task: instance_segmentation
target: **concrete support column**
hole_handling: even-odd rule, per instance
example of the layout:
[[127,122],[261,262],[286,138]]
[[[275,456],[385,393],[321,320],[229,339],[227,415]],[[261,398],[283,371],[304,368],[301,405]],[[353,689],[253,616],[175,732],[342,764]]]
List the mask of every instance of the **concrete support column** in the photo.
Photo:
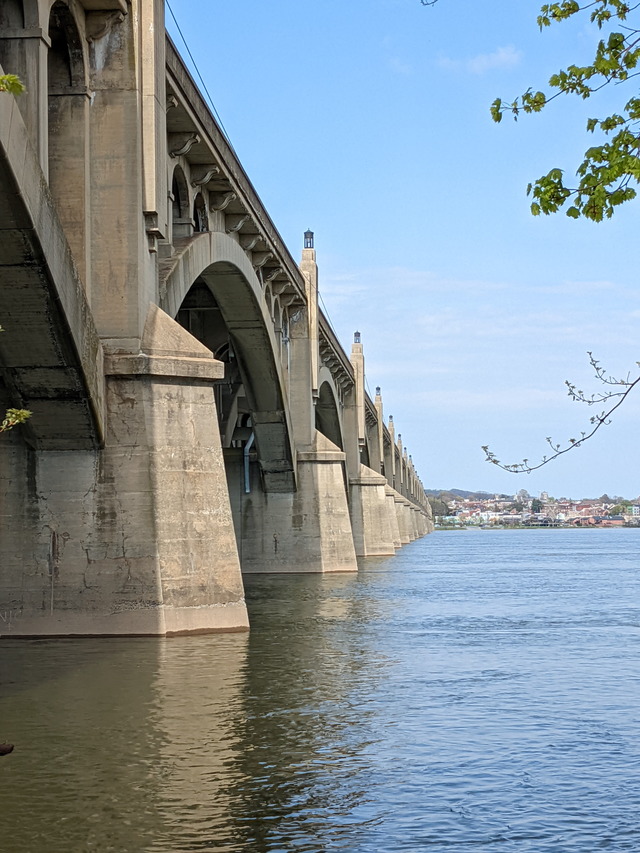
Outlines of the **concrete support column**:
[[[233,484],[238,483],[240,459],[228,461],[228,473],[238,540],[241,544],[241,560],[243,573],[287,573],[358,571],[344,481],[345,454],[318,432],[313,449],[297,453],[297,491],[290,493],[264,493],[258,486],[247,493]],[[257,479],[256,472],[252,471],[252,484]]]
[[393,416],[389,415],[388,430],[390,437],[390,446],[385,455],[385,471],[387,481],[393,490],[396,490],[396,454],[395,431]]
[[354,542],[357,556],[382,556],[395,554],[394,535],[389,506],[385,490],[386,482],[384,477],[362,464],[359,478],[350,478],[350,500]]
[[418,513],[414,506],[410,506],[410,521],[413,532],[413,540],[420,538],[420,534],[418,524]]
[[[159,302],[156,286],[155,254],[150,256],[144,216],[143,144],[142,113],[139,73],[142,45],[139,16],[132,12],[93,39],[90,45],[90,87],[93,92],[90,148],[91,170],[92,309],[98,331],[108,352],[138,352],[149,304]],[[144,0],[146,27],[152,26],[147,11],[150,0]],[[148,103],[151,93],[145,92],[145,99]]]
[[310,368],[311,374],[311,389],[313,401],[318,399],[319,349],[318,270],[316,260],[316,252],[313,246],[313,232],[306,232],[306,235],[312,235],[308,239],[309,245],[303,248],[300,269],[305,280],[305,286],[307,301],[307,308]]
[[396,514],[399,529],[400,541],[402,545],[408,544],[411,540],[408,528],[408,520],[406,514],[406,510],[404,498],[398,492],[394,492],[394,498]]
[[359,448],[364,448],[366,436],[365,403],[365,369],[363,349],[361,341],[361,336],[359,332],[355,332],[351,352],[350,360],[354,370],[355,386],[355,398],[354,402],[355,406],[357,435]]
[[318,273],[312,232],[306,232],[305,241],[300,268],[305,280],[306,299],[304,304],[297,304],[289,309],[289,399],[292,422],[298,448],[308,450],[312,449],[315,433],[315,407],[318,397],[319,350],[318,311]]
[[386,473],[386,465],[384,443],[384,421],[383,404],[380,386],[376,387],[375,406],[377,415],[376,430],[376,439],[375,443],[377,460],[380,467],[380,471]]
[[14,446],[10,464],[22,474],[4,510],[15,520],[10,533],[4,524],[0,550],[4,568],[0,581],[0,610],[13,615],[0,626],[0,632],[14,635],[162,635],[247,630],[248,622],[217,424],[212,382],[222,376],[223,367],[204,347],[153,305],[145,329],[142,351],[138,355],[107,358],[107,434],[104,449],[91,451],[32,451]]
[[297,446],[303,448],[311,448],[315,433],[315,411],[310,391],[312,376],[311,342],[309,335],[309,317],[307,305],[296,305],[289,313],[290,358],[289,377],[289,399],[292,422]]
[[399,549],[402,545],[395,502],[395,492],[390,486],[386,485],[385,488],[385,495],[391,527],[393,543],[395,549]]
[[417,537],[415,529],[413,525],[413,511],[411,503],[405,498],[404,503],[404,513],[406,528],[410,541],[414,541]]
[[166,237],[168,233],[168,195],[166,161],[167,157],[166,120],[166,109],[165,98],[166,92],[164,0],[140,0],[140,49],[141,61],[139,65],[141,98],[143,190],[143,210],[147,228],[157,228],[156,236]]

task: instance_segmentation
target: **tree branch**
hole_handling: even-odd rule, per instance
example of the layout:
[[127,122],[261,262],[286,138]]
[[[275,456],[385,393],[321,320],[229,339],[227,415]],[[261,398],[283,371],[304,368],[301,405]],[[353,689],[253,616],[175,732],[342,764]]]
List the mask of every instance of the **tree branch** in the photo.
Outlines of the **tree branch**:
[[634,388],[640,384],[640,375],[632,381],[628,376],[624,379],[618,379],[607,373],[589,351],[589,361],[595,372],[596,378],[603,384],[620,387],[626,389],[619,391],[609,391],[599,394],[587,396],[573,384],[567,381],[568,393],[574,401],[586,403],[588,406],[610,402],[615,399],[615,403],[601,413],[590,418],[590,422],[593,427],[590,432],[581,432],[580,439],[570,438],[566,446],[554,443],[550,436],[545,439],[554,453],[550,456],[543,456],[541,460],[535,464],[530,464],[528,459],[523,459],[520,463],[503,464],[490,449],[488,445],[482,446],[485,456],[485,460],[510,473],[529,473],[542,467],[557,458],[580,446],[594,436],[601,427],[611,423],[611,416],[623,403]]

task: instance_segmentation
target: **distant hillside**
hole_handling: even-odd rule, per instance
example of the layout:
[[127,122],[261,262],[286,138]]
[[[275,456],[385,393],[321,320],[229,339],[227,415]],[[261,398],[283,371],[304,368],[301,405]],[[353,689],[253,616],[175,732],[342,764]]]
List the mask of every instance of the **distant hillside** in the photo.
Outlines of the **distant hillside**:
[[[458,489],[442,490],[430,490],[425,490],[427,496],[438,498],[442,500],[451,500],[461,498],[465,498],[481,500],[489,499],[494,497],[496,493],[492,492],[478,491],[473,492]],[[512,497],[513,495],[500,494],[499,497],[506,499]]]
[[[504,499],[512,499],[515,494],[498,494],[493,492],[479,491],[469,491],[458,489],[441,490],[437,489],[425,489],[427,497],[447,502],[457,499],[487,500],[496,497]],[[581,500],[590,500],[605,503],[619,503],[623,504],[640,503],[640,497],[630,500],[623,497],[614,495],[610,496],[606,493],[601,496],[596,498],[581,498]],[[565,497],[561,497],[560,500],[565,500]]]

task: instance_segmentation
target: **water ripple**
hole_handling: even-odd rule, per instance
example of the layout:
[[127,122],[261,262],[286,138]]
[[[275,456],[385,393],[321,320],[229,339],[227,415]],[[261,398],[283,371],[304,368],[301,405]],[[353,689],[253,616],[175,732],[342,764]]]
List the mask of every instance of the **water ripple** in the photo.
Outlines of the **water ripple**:
[[3,806],[2,853],[182,853],[213,850],[222,853],[442,852],[523,853],[583,853],[640,850],[639,724],[640,574],[637,570],[638,530],[439,533],[406,547],[394,560],[366,560],[357,576],[250,577],[246,587],[253,628],[251,634],[165,640],[14,641],[0,645],[0,736],[17,744],[0,768],[0,796]]

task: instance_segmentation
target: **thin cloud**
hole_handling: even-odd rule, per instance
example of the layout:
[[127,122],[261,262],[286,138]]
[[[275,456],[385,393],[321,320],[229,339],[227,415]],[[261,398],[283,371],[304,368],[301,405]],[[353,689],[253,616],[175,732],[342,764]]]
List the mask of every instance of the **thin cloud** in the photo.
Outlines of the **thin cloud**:
[[439,58],[438,65],[445,70],[458,71],[465,71],[472,74],[481,75],[489,71],[500,69],[508,69],[516,67],[521,61],[523,56],[522,52],[510,45],[497,48],[494,52],[487,54],[481,54],[462,60],[455,60],[444,56]]
[[470,412],[489,411],[497,414],[518,411],[540,410],[541,406],[547,410],[558,405],[564,405],[566,395],[559,391],[535,388],[516,387],[483,391],[464,388],[417,391],[413,396],[412,404],[421,403],[432,411],[437,410],[447,412]]
[[406,76],[410,75],[412,72],[412,67],[407,63],[397,57],[390,57],[388,60],[388,65],[391,71],[396,74]]
[[610,291],[619,287],[614,282],[607,280],[577,281],[568,281],[558,282],[560,283],[530,286],[528,289],[539,293],[543,292],[556,294],[579,295],[583,295],[588,292],[592,293],[598,291]]
[[365,269],[345,274],[330,274],[323,277],[320,285],[323,293],[344,292],[345,286],[352,292],[369,291],[373,288],[381,288],[381,292],[397,292],[401,290],[416,293],[453,291],[458,293],[463,290],[484,293],[506,289],[510,286],[502,282],[493,282],[482,279],[445,278],[432,272],[396,266],[381,268]]

